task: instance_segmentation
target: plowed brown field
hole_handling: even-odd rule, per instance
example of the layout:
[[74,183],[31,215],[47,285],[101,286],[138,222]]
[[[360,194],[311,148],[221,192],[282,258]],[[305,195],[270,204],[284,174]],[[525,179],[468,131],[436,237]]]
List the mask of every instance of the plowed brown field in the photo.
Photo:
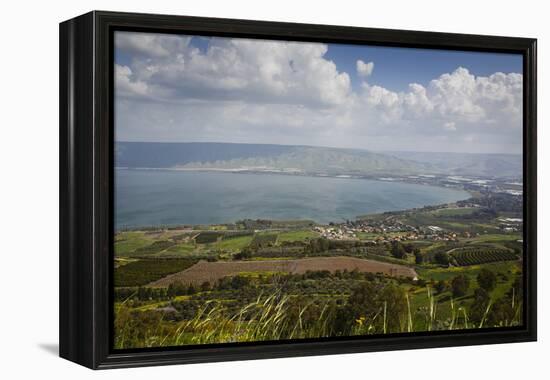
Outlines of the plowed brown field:
[[363,259],[348,257],[319,257],[293,260],[236,261],[226,262],[213,262],[201,261],[186,270],[173,274],[151,283],[148,285],[155,287],[167,287],[170,283],[179,282],[186,284],[201,284],[206,281],[213,283],[223,277],[236,275],[242,272],[283,272],[300,274],[309,271],[327,270],[332,272],[346,270],[351,271],[355,269],[361,272],[383,273],[395,277],[408,277],[412,278],[417,276],[415,270],[405,266]]

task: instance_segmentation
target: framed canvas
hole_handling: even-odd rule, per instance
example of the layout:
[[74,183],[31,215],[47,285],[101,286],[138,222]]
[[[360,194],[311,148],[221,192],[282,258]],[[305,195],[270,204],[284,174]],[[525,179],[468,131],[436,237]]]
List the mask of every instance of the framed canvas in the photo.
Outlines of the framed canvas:
[[534,39],[94,11],[60,24],[60,356],[92,369],[532,341],[536,338],[536,44]]

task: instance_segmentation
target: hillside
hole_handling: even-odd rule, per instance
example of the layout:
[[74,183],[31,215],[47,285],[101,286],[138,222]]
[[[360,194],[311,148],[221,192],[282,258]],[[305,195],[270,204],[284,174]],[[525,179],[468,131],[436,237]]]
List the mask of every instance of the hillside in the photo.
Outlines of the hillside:
[[436,171],[456,175],[485,176],[490,177],[495,176],[502,177],[521,178],[522,174],[522,156],[511,154],[491,154],[469,153],[451,153],[429,152],[386,152],[384,153],[405,160],[414,162],[420,164],[429,164],[433,166]]
[[131,168],[161,168],[247,170],[315,173],[330,175],[397,175],[442,174],[481,176],[521,177],[521,156],[445,153],[387,152],[382,153],[363,150],[320,147],[259,144],[207,143],[158,143],[136,142],[116,142],[116,166]]

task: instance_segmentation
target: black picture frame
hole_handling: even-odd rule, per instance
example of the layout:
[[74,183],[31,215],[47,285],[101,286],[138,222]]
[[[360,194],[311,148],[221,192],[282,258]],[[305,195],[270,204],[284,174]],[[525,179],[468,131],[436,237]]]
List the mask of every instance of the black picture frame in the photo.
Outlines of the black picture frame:
[[[60,237],[60,356],[90,368],[97,369],[314,355],[536,341],[537,335],[536,240],[537,236],[536,125],[536,39],[394,30],[211,18],[94,11],[60,23]],[[286,40],[459,50],[518,53],[523,55],[523,133],[524,213],[524,326],[513,328],[430,332],[383,336],[217,345],[119,351],[112,350],[113,181],[113,34],[115,30],[162,32]]]

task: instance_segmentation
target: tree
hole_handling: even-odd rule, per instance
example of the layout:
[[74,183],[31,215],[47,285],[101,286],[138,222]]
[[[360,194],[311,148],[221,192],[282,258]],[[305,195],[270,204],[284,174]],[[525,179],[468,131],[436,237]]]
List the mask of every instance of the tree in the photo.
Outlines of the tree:
[[327,251],[328,251],[330,246],[329,244],[329,240],[323,237],[319,239],[319,247],[322,252]]
[[171,298],[175,296],[174,286],[173,283],[170,283],[167,290],[167,295],[170,299]]
[[192,295],[196,293],[196,288],[192,285],[194,284],[190,284],[188,288],[187,289],[187,293],[188,295]]
[[364,282],[354,289],[348,300],[348,305],[354,318],[358,318],[362,316],[373,316],[378,313],[380,306],[378,299],[380,292],[380,288],[375,282]]
[[187,294],[187,286],[185,285],[181,282],[174,282],[176,283],[171,283],[168,288],[169,297],[171,298],[171,297],[183,295]]
[[138,290],[137,295],[138,293],[138,299],[141,300],[146,300],[148,299],[147,292],[146,288],[142,287],[139,287]]
[[207,291],[211,289],[211,285],[210,282],[206,281],[204,281],[201,285],[201,291]]
[[471,306],[469,315],[470,314],[469,318],[473,321],[479,323],[483,318],[487,310],[490,301],[490,297],[487,291],[482,288],[477,288],[474,292],[474,299]]
[[309,253],[316,253],[328,251],[330,247],[330,243],[328,239],[321,237],[322,238],[311,239],[307,247]]
[[434,256],[434,260],[437,264],[445,266],[448,266],[449,264],[449,256],[447,253],[443,252],[437,252]]
[[386,285],[380,295],[380,303],[384,304],[386,308],[386,326],[387,332],[401,332],[405,331],[407,320],[407,304],[405,294],[405,290],[399,286],[394,284]]
[[238,275],[233,277],[232,278],[231,283],[231,287],[234,289],[241,289],[249,285],[251,281],[249,277],[247,277]]
[[508,297],[513,298],[517,301],[518,297],[521,298],[523,293],[523,283],[522,278],[523,277],[519,276],[515,278],[515,279],[512,286],[507,293]]
[[407,244],[403,244],[403,247],[406,253],[412,253],[416,250],[415,249],[413,245],[414,244],[408,243]]
[[451,286],[453,297],[460,297],[464,296],[467,292],[469,288],[470,284],[470,281],[468,277],[462,274],[457,276],[452,279]]
[[442,280],[440,280],[436,282],[434,287],[437,293],[440,294],[447,290],[448,285],[446,281]]
[[384,285],[374,282],[364,282],[352,291],[345,308],[338,312],[336,330],[341,333],[347,333],[355,320],[362,318],[375,327],[377,332],[382,332],[384,327],[384,308],[385,314],[386,332],[403,332],[407,321],[407,304],[405,294],[405,290],[397,285],[391,283]]
[[477,281],[480,287],[481,288],[488,292],[491,292],[496,286],[497,278],[494,272],[491,271],[485,268],[482,268],[477,277]]
[[413,250],[415,258],[415,263],[418,264],[422,264],[424,261],[424,257],[420,250],[417,248],[416,248]]
[[238,253],[233,256],[234,259],[237,260],[241,260],[248,259],[252,257],[252,250],[250,247],[246,247]]
[[391,253],[395,258],[402,259],[406,257],[406,253],[405,250],[400,242],[396,241],[392,241],[391,246]]
[[504,326],[510,325],[514,321],[515,317],[515,311],[510,300],[506,296],[495,301],[492,305],[487,316],[487,320],[485,326],[489,327]]

